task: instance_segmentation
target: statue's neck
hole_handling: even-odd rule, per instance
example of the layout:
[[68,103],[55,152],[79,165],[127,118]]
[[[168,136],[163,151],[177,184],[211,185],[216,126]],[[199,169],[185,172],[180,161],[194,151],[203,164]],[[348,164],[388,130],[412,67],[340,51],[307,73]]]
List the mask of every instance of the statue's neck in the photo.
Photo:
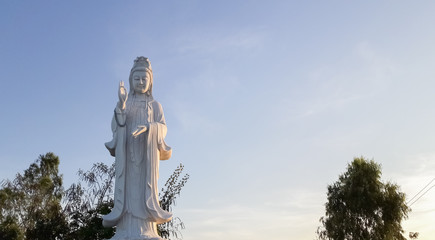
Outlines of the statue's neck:
[[139,98],[146,98],[147,94],[145,93],[141,93],[135,92],[135,96]]
[[135,92],[133,96],[133,99],[139,101],[151,101],[152,99],[152,97],[145,93],[139,93]]

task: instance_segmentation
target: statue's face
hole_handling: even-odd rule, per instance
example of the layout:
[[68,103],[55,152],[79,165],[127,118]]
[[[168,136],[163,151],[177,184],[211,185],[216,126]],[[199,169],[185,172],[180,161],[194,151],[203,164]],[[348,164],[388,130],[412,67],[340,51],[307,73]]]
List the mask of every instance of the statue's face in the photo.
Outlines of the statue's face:
[[132,76],[133,82],[133,88],[136,93],[140,93],[142,94],[147,92],[149,88],[151,80],[151,78],[150,74],[146,71],[135,71]]

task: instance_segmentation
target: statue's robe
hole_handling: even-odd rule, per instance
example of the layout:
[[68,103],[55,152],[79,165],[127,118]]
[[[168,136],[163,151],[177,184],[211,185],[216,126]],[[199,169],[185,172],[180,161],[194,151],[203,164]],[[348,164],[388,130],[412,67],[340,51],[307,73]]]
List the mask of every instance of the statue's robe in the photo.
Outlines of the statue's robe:
[[[162,209],[159,204],[157,187],[159,171],[159,160],[166,160],[170,158],[171,154],[171,148],[166,144],[164,140],[167,130],[162,107],[158,102],[152,99],[148,100],[138,100],[133,94],[127,101],[125,110],[116,108],[112,122],[113,140],[105,144],[111,155],[115,157],[115,169],[116,173],[114,195],[114,206],[110,214],[103,216],[103,226],[108,227],[117,225],[127,213],[131,214],[137,218],[142,219],[147,222],[158,224],[170,221],[172,218],[172,214]],[[131,137],[132,131],[137,128],[137,124],[148,125],[148,130],[140,135],[136,138]]]

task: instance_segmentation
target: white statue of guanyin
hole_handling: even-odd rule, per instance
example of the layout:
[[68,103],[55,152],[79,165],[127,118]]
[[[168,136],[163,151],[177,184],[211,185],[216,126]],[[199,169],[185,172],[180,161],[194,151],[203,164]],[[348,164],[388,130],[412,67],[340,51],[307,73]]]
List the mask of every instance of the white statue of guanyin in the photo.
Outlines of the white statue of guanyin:
[[130,90],[128,94],[123,82],[120,82],[118,95],[119,101],[115,109],[112,124],[113,140],[105,144],[111,155],[115,157],[115,169],[116,173],[114,195],[114,207],[108,215],[103,216],[103,226],[108,227],[116,226],[116,233],[112,240],[161,240],[157,232],[156,224],[164,223],[172,220],[172,214],[162,209],[159,204],[157,183],[159,174],[159,161],[169,159],[171,155],[171,149],[164,141],[167,130],[163,110],[159,102],[155,101],[152,94],[153,76],[151,65],[149,59],[144,57],[138,57],[135,61],[130,73],[129,80]]

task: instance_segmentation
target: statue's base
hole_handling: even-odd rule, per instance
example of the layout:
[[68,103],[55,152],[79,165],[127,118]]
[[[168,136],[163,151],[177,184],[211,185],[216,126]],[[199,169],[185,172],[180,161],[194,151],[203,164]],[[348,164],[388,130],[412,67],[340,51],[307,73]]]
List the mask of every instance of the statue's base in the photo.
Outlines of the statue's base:
[[141,237],[137,238],[133,237],[134,238],[112,238],[109,240],[167,240],[163,238],[143,238]]
[[144,219],[139,218],[133,215],[129,212],[125,212],[120,218],[117,223],[115,235],[108,240],[167,240],[162,238],[158,235],[156,223],[148,221]]
[[121,236],[117,237],[116,235],[109,240],[168,240],[163,238],[157,237],[148,237],[144,236],[132,237],[123,237]]

